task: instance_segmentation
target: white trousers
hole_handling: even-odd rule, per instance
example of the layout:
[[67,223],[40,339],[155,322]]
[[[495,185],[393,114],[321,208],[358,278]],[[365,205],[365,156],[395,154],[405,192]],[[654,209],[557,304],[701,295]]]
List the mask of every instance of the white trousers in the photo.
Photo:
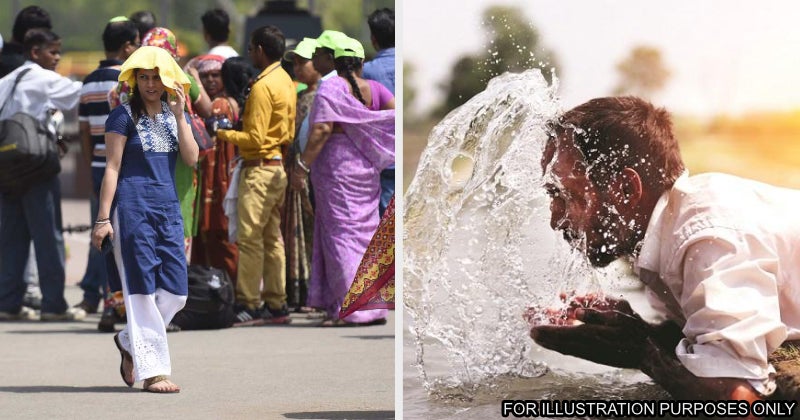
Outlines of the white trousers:
[[171,366],[167,338],[166,327],[174,316],[185,304],[187,297],[172,294],[162,289],[157,289],[155,294],[145,295],[140,294],[128,295],[126,282],[122,281],[123,293],[126,309],[127,325],[119,334],[122,347],[131,354],[134,362],[134,381],[140,381],[154,376],[171,374]]
[[131,354],[134,366],[133,373],[136,382],[159,375],[171,375],[171,366],[167,338],[166,327],[177,312],[183,308],[187,300],[187,296],[176,295],[159,288],[152,294],[129,294],[128,286],[121,254],[119,235],[115,235],[113,252],[120,274],[127,319],[127,325],[119,334],[120,342],[123,348]]

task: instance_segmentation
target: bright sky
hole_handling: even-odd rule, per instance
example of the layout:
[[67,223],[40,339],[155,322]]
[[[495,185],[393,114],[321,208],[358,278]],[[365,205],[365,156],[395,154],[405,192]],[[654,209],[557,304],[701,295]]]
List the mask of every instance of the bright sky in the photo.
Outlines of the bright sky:
[[789,0],[669,0],[652,1],[630,0],[403,0],[403,59],[414,66],[413,84],[417,90],[417,109],[426,110],[441,99],[441,91],[436,87],[446,79],[455,60],[462,55],[486,50],[487,40],[480,26],[482,11],[492,4],[517,5],[539,30],[542,44],[554,52],[560,67],[561,95],[564,107],[569,108],[595,97],[610,95],[618,80],[616,64],[627,56],[633,47],[643,45],[657,47],[672,75],[666,87],[652,100],[658,105],[666,106],[671,112],[710,115],[722,112],[736,114],[750,111],[800,109],[800,2]]

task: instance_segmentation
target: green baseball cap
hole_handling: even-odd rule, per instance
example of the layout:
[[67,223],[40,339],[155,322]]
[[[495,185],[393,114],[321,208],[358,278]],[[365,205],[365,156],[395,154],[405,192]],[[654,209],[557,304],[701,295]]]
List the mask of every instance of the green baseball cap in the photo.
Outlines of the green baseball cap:
[[310,60],[314,52],[319,45],[316,39],[305,37],[301,42],[296,45],[294,49],[287,51],[284,55],[284,59],[288,61],[292,60],[294,55]]
[[334,58],[347,57],[351,57],[364,58],[365,56],[364,49],[362,45],[358,40],[352,38],[348,38],[345,40],[341,40],[338,45],[334,50]]
[[334,51],[340,42],[345,39],[349,39],[349,37],[343,33],[338,31],[329,30],[325,30],[316,40],[320,47],[328,48]]

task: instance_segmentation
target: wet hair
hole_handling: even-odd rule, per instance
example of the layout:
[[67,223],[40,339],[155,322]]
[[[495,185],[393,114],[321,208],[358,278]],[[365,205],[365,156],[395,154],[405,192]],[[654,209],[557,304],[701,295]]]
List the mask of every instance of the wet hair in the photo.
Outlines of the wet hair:
[[224,88],[227,95],[236,100],[240,107],[240,115],[242,114],[250,84],[254,78],[258,76],[258,70],[244,57],[237,56],[229,58],[223,63],[221,70],[221,75]]
[[150,30],[157,26],[157,20],[155,16],[152,11],[146,10],[141,10],[143,11],[138,11],[132,14],[129,19],[134,22],[138,30],[139,35],[143,38],[146,33]]
[[36,6],[28,6],[21,10],[17,15],[14,22],[12,30],[12,36],[14,41],[23,43],[27,32],[32,29],[39,28],[50,30],[52,27],[51,21],[49,13],[40,7]]
[[387,48],[391,48],[395,46],[395,23],[394,10],[387,8],[386,8],[376,10],[369,15],[367,21],[372,36],[374,36],[379,48],[383,49]]
[[343,77],[348,81],[352,88],[353,94],[361,103],[367,105],[365,100],[363,97],[355,79],[355,74],[362,66],[362,59],[357,57],[344,56],[335,59],[335,67],[338,75]]
[[208,10],[202,15],[201,19],[204,29],[209,35],[212,40],[216,42],[224,42],[228,40],[229,34],[229,25],[230,21],[229,16],[224,10],[218,8],[216,9]]
[[28,31],[24,37],[23,46],[25,53],[30,56],[30,52],[35,48],[42,48],[58,42],[61,40],[60,36],[47,29],[35,28]]
[[662,191],[669,189],[685,169],[677,143],[672,131],[672,124],[669,113],[663,108],[657,108],[648,102],[633,96],[599,98],[593,99],[568,111],[560,117],[554,127],[556,136],[572,133],[575,146],[579,149],[589,170],[588,175],[592,182],[601,187],[608,185],[612,175],[627,167],[636,170],[645,186]]
[[285,38],[280,29],[272,25],[267,25],[254,30],[251,36],[251,41],[254,46],[260,46],[263,50],[266,57],[272,61],[280,60],[283,56],[286,48],[285,45]]
[[124,21],[112,22],[108,23],[103,31],[102,38],[105,51],[111,52],[120,50],[125,43],[128,42],[134,43],[138,34],[138,30],[135,23],[129,19]]

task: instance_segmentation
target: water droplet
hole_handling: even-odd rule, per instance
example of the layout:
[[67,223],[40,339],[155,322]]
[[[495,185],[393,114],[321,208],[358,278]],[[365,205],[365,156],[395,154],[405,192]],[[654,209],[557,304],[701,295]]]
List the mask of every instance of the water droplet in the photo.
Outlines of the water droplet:
[[[405,230],[404,301],[413,320],[413,338],[426,387],[431,387],[440,379],[465,388],[453,392],[468,393],[488,378],[541,372],[547,365],[534,363],[537,356],[519,350],[532,348],[527,326],[520,314],[533,303],[551,302],[564,287],[576,288],[591,280],[590,269],[582,252],[586,247],[586,235],[580,235],[571,245],[548,227],[549,201],[532,194],[532,186],[543,185],[541,171],[531,170],[531,162],[538,161],[548,135],[545,123],[562,111],[557,98],[557,82],[548,84],[537,69],[519,74],[506,73],[490,81],[487,89],[447,116],[431,131],[426,149],[420,159],[417,172],[407,191],[404,216]],[[472,165],[465,183],[456,179],[452,158],[460,153],[469,157]],[[457,364],[447,366],[446,361],[429,358],[432,353],[423,350],[434,342],[446,360],[459,360]],[[443,377],[426,376],[431,365],[436,372],[445,372]],[[494,47],[492,53],[484,66],[489,66],[497,55]]]

